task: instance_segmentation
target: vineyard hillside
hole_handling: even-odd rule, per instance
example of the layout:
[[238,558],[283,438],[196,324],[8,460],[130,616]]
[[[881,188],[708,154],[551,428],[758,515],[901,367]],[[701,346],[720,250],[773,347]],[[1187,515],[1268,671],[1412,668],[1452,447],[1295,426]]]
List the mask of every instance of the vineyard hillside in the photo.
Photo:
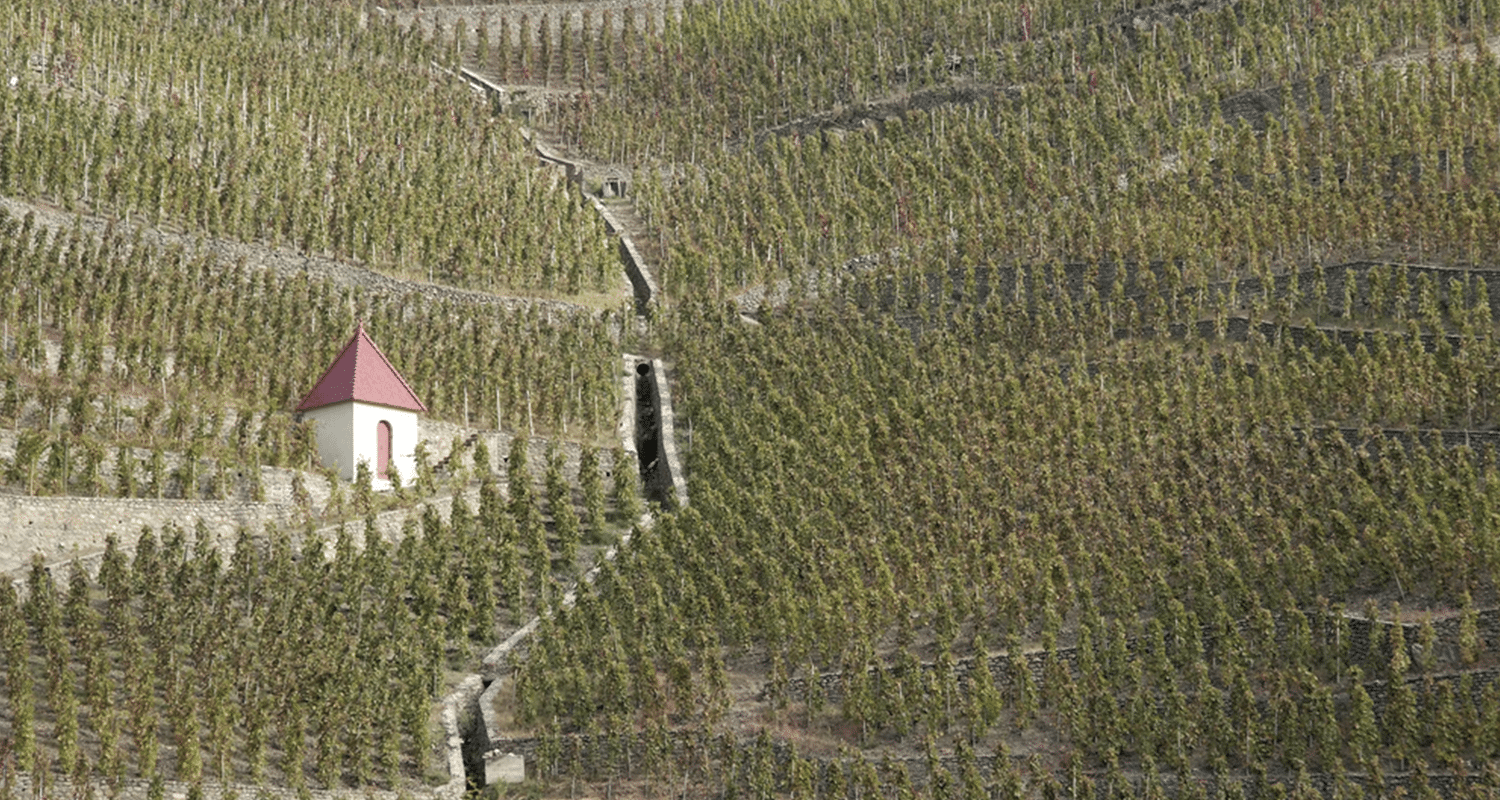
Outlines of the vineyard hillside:
[[[1500,789],[1500,0],[1026,0],[533,0],[480,4],[445,0],[13,0],[0,20],[0,569],[0,796],[802,798],[825,800],[1482,800]],[[348,480],[317,463],[318,429],[291,412],[360,323],[427,406],[414,456],[382,490],[366,467]]]

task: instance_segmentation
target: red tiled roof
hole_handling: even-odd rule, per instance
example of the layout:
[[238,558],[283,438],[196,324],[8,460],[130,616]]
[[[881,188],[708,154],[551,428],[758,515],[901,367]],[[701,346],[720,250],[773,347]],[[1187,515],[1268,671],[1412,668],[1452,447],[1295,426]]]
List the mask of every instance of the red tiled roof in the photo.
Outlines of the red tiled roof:
[[300,412],[351,400],[425,413],[426,407],[366,333],[361,322],[352,338],[315,386],[295,409]]

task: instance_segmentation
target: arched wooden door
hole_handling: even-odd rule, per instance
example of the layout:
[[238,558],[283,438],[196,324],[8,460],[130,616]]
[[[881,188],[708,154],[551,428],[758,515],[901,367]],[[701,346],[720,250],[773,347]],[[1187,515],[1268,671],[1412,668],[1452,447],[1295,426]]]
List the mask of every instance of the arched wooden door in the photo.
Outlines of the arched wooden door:
[[389,422],[382,420],[377,425],[377,468],[376,473],[378,478],[383,479],[387,478],[392,446],[392,428]]

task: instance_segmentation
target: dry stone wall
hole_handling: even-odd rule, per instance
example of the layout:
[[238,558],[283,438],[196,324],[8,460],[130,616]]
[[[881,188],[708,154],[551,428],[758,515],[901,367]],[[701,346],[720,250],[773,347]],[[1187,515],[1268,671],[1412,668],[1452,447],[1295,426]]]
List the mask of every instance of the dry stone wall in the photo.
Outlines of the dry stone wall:
[[[1070,783],[1075,776],[1079,783],[1056,795],[1081,800],[1121,800],[1125,798],[1178,797],[1179,777],[1171,773],[1150,778],[1137,771],[1112,775],[1100,769],[1083,770],[1075,775],[1036,773],[1029,756],[976,752],[968,762],[954,754],[937,757],[885,755],[879,761],[802,755],[813,766],[813,792],[828,798],[829,766],[838,763],[848,793],[843,800],[856,800],[860,795],[856,773],[872,773],[881,788],[906,783],[919,790],[931,784],[935,765],[948,774],[947,786],[954,787],[965,769],[973,768],[984,786],[993,788],[1004,781],[1002,771],[1018,775],[1025,796],[1031,797],[1044,779]],[[600,781],[643,776],[651,759],[644,736],[630,732],[611,735],[566,735],[554,739],[530,738],[505,740],[496,744],[525,758],[531,770],[529,777],[578,774],[583,780]],[[720,735],[710,737],[691,730],[669,732],[664,743],[666,758],[705,765],[717,775],[736,775],[742,780],[757,770],[757,764],[767,764],[777,792],[791,792],[788,778],[795,753],[786,742]],[[1493,792],[1500,775],[1490,771],[1464,775],[1388,772],[1378,779],[1356,773],[1345,773],[1343,781],[1366,792],[1365,796],[1467,798],[1470,786],[1489,787]],[[1297,776],[1236,771],[1218,775],[1206,771],[1192,776],[1203,790],[1200,797],[1232,797],[1238,794],[1246,800],[1271,800],[1289,797]],[[1342,796],[1334,790],[1340,779],[1326,772],[1308,775],[1309,787],[1325,797]]]
[[[330,493],[325,480],[305,474],[300,498],[293,487],[294,471],[263,468],[261,479],[267,502],[61,497],[0,496],[0,572],[13,569],[21,579],[34,552],[42,551],[50,564],[77,558],[96,574],[108,535],[118,535],[122,549],[131,551],[142,528],[160,529],[171,523],[187,531],[201,524],[223,549],[231,549],[239,529],[261,530],[269,523],[288,523],[297,513],[323,507]],[[244,259],[284,276],[302,275],[404,298],[496,306],[512,311],[539,307],[562,314],[603,312],[565,302],[497,296],[391,278],[352,264],[254,245],[218,241],[192,241],[153,229],[141,229],[144,240],[158,245],[182,247],[192,253],[204,248],[226,263]],[[211,800],[245,797],[334,799],[411,797],[456,800],[464,794],[466,783],[463,744],[477,730],[486,742],[485,721],[477,712],[483,684],[479,675],[468,675],[442,702],[440,714],[450,780],[441,787],[394,792],[367,789],[331,791],[205,784],[198,787],[170,781],[158,787],[166,798],[184,798],[194,791]],[[472,441],[482,441],[490,454],[490,470],[502,476],[513,435],[498,431],[484,431],[430,420],[423,422],[421,436],[434,460],[472,458]],[[97,785],[74,787],[64,780],[33,784],[32,775],[18,775],[6,786],[28,796],[84,796],[102,792],[129,800],[153,796],[154,788],[146,781],[128,781],[111,791]],[[622,237],[620,249],[643,313],[656,291],[633,244]],[[349,523],[361,541],[371,533],[396,540],[415,509],[402,509],[378,516],[374,532],[363,531],[364,522]],[[546,474],[548,441],[532,437],[526,445],[533,476]],[[582,450],[575,442],[560,443],[566,477],[577,482]],[[0,458],[14,454],[15,433],[0,431]],[[336,536],[340,526],[334,524],[311,533],[327,541]],[[599,460],[607,476],[616,467],[606,451]],[[601,204],[595,204],[614,233],[620,229]],[[470,487],[463,494],[472,507],[478,503],[478,490]],[[451,452],[454,439],[471,443],[463,452]],[[103,229],[99,220],[84,219],[85,230]],[[180,466],[181,455],[167,455],[169,470]],[[43,214],[42,224],[61,228],[62,222]],[[50,366],[57,364],[58,354],[53,346],[47,354]],[[433,508],[446,518],[449,504],[435,504]],[[150,451],[137,451],[138,458],[150,458]],[[113,475],[112,453],[105,474]]]
[[[123,551],[131,552],[143,526],[159,530],[168,522],[190,532],[200,520],[225,548],[230,547],[242,526],[258,537],[269,522],[288,528],[326,506],[331,491],[324,475],[301,471],[304,499],[299,503],[294,486],[299,470],[261,467],[264,502],[251,502],[250,480],[241,472],[233,473],[229,500],[171,499],[182,490],[174,484],[168,487],[168,499],[67,496],[34,496],[0,492],[0,575],[23,577],[34,553],[40,552],[49,564],[65,563],[77,557],[89,568],[101,557],[107,536],[115,534]],[[503,482],[512,435],[504,432],[484,431],[439,421],[423,421],[422,434],[437,459],[448,456],[454,436],[465,442],[475,433],[489,451],[491,471]],[[413,509],[400,509],[377,515],[377,533],[387,540],[399,542],[402,526]],[[529,468],[538,481],[546,474],[546,454],[551,440],[531,437],[527,445]],[[573,442],[557,442],[567,479],[577,483],[583,446]],[[14,431],[0,431],[0,462],[14,454]],[[614,468],[610,451],[599,453],[600,466],[608,480]],[[164,458],[169,470],[177,470],[183,461],[180,453],[166,453]],[[346,524],[359,541],[363,535],[364,520],[352,520]],[[463,492],[471,508],[477,508],[478,488],[470,487]],[[318,534],[330,542],[338,530],[336,525],[323,527]],[[445,520],[450,504],[445,497],[433,500]],[[149,450],[134,448],[135,457],[143,461],[151,456]],[[473,446],[460,456],[471,470]],[[113,452],[103,470],[113,475]],[[212,471],[213,461],[205,458],[202,471]],[[343,486],[347,500],[350,487]]]
[[65,562],[77,558],[86,563],[102,557],[107,536],[115,534],[123,548],[131,549],[144,526],[157,530],[170,522],[189,532],[201,521],[210,533],[231,543],[242,526],[257,533],[269,522],[285,522],[291,510],[289,506],[277,503],[69,497],[38,497],[10,495],[0,497],[0,573],[22,578],[34,553],[41,553],[48,563]]
[[[451,517],[453,494],[430,499],[419,506],[394,509],[376,514],[374,535],[391,544],[399,544],[408,519],[420,519],[429,507],[446,525]],[[371,535],[363,517],[321,526],[312,532],[311,538],[321,539],[326,545],[336,541],[341,528],[349,534],[357,549],[361,551]],[[468,487],[460,493],[471,511],[478,511],[480,491],[478,487]],[[303,535],[292,535],[292,543],[300,551],[308,537]],[[332,557],[331,549],[325,548],[325,553]]]
[[[1389,629],[1396,623],[1380,620],[1372,622],[1361,617],[1345,616],[1349,636],[1345,654],[1346,663],[1365,666],[1367,674],[1374,674],[1391,660]],[[804,701],[808,699],[810,686],[815,684],[828,704],[840,704],[844,699],[845,676],[843,672],[826,672],[811,678],[800,676],[787,680],[782,688],[766,684],[759,693],[762,699],[783,695],[789,700]],[[1045,679],[1047,661],[1053,655],[1077,677],[1078,651],[1076,647],[1060,647],[1051,654],[1046,651],[1027,652],[1022,655],[1034,686],[1040,687]],[[1440,662],[1456,663],[1458,658],[1460,618],[1452,617],[1432,622]],[[1488,609],[1477,613],[1476,626],[1483,652],[1500,652],[1500,609]],[[1016,684],[1017,674],[1009,653],[988,655],[987,663],[995,685],[1004,691]],[[955,660],[953,671],[959,691],[966,692],[978,660],[971,657]],[[1403,635],[1412,664],[1419,661],[1420,624],[1402,623]],[[887,676],[900,680],[912,679],[894,667],[872,669],[872,678],[879,680]],[[1209,629],[1203,628],[1202,639],[1206,655],[1210,658],[1217,643]],[[1382,644],[1381,652],[1370,652],[1371,632],[1377,625],[1385,629],[1379,639]],[[1314,636],[1333,637],[1332,626],[1325,619],[1322,630],[1314,629]],[[923,661],[917,668],[925,675],[936,671],[936,664]],[[1287,628],[1278,618],[1277,633],[1278,641],[1287,635]],[[1133,653],[1139,644],[1137,640],[1129,639],[1126,650]],[[1241,622],[1241,636],[1250,636],[1248,623]],[[1316,625],[1319,618],[1309,614],[1309,622]],[[1385,685],[1375,680],[1371,685]]]
[[636,403],[635,416],[635,445],[641,465],[642,477],[648,499],[680,508],[687,505],[687,492],[676,444],[675,418],[665,366],[661,359],[643,360],[636,363],[634,393]]
[[[163,490],[163,497],[179,499],[210,499],[215,492],[214,483],[218,476],[219,459],[206,457],[199,460],[197,484],[189,491],[176,476],[186,462],[183,453],[176,451],[162,451],[162,460],[168,475]],[[297,470],[262,466],[261,477],[266,501],[291,503],[293,498],[293,481]],[[223,499],[249,500],[252,495],[252,481],[243,464],[225,464],[227,482],[219,491]],[[100,475],[107,490],[113,492],[117,487],[118,448],[107,448],[99,465]],[[148,481],[147,466],[154,453],[148,448],[133,447],[128,450],[136,462],[136,480],[143,487]],[[15,429],[0,430],[0,464],[9,463],[14,457],[18,435]],[[326,484],[319,478],[305,476],[304,481],[314,503],[321,505],[327,494]]]
[[660,291],[650,270],[631,237],[625,234],[622,226],[611,211],[598,198],[591,198],[594,206],[605,222],[607,231],[613,234],[618,234],[620,255],[635,295],[637,314],[648,317],[653,303],[660,295]]
[[[453,448],[454,442],[465,443],[473,436],[475,443],[483,443],[489,455],[490,472],[498,476],[505,476],[511,444],[517,433],[470,427],[441,421],[422,420],[420,437],[427,445],[431,465],[451,458],[447,471],[451,474],[460,467],[473,476],[475,446],[471,443],[455,456]],[[562,457],[564,476],[575,483],[578,479],[584,445],[577,442],[536,437],[527,437],[527,462],[532,475],[539,480],[545,476],[547,465],[546,455],[550,446],[555,446]],[[600,467],[606,475],[606,481],[612,476],[613,462],[610,450],[601,448],[598,454]]]
[[18,218],[34,212],[38,224],[46,228],[69,230],[77,223],[87,233],[102,235],[111,227],[129,240],[139,232],[142,243],[164,249],[180,247],[190,257],[205,252],[212,255],[221,266],[242,263],[270,271],[282,279],[305,276],[314,281],[325,279],[334,285],[361,289],[400,299],[406,303],[421,301],[458,303],[494,307],[513,313],[535,308],[566,315],[583,314],[597,316],[603,312],[591,307],[562,301],[525,297],[510,297],[387,276],[354,262],[314,255],[306,255],[290,248],[239,242],[218,238],[206,239],[122,221],[55,211],[14,200],[0,197],[0,207]]
[[[607,234],[618,236],[621,261],[632,287],[638,315],[649,316],[651,305],[660,293],[649,268],[633,242],[614,215],[597,197],[590,196],[590,200],[604,222]],[[589,170],[584,164],[570,160],[556,153],[532,132],[528,137],[539,159],[545,164],[551,164],[563,168],[568,181],[580,185],[584,183]],[[511,95],[507,89],[466,68],[460,68],[459,76],[492,97],[498,106],[504,106]]]
[[[50,526],[77,525],[77,531],[121,528],[120,546],[127,553],[133,550],[142,526],[158,529],[170,523],[189,531],[201,518],[227,561],[241,526],[258,533],[265,523],[278,521],[289,509],[272,504],[220,503],[172,500],[114,500],[93,498],[12,496],[0,498],[0,519],[50,521]],[[483,686],[479,675],[467,675],[441,703],[440,720],[443,727],[443,756],[450,778],[444,785],[395,792],[367,789],[302,791],[279,787],[203,784],[199,794],[207,800],[222,800],[258,798],[330,800],[352,798],[458,800],[465,792],[467,782],[462,753],[465,734],[480,724],[473,712]],[[69,782],[47,778],[46,784],[32,787],[32,776],[23,774],[12,779],[21,796],[85,796]],[[150,783],[142,780],[126,780],[116,792],[94,784],[93,793],[130,800],[144,800],[152,795]],[[402,509],[379,515],[380,534],[397,541],[406,518],[425,509]],[[77,560],[90,574],[97,575],[104,551],[102,538],[95,549],[48,561]],[[167,781],[163,797],[184,799],[193,788],[189,784]],[[338,525],[318,529],[312,535],[330,542],[337,536]],[[10,574],[18,590],[25,591],[24,567]],[[433,503],[432,509],[446,521],[452,503]],[[363,522],[348,523],[358,542],[363,542]],[[465,492],[471,507],[477,506],[478,488]],[[0,537],[6,541],[5,556],[10,557],[12,537]],[[301,550],[303,536],[293,536],[294,544]]]
[[[474,717],[475,723],[465,742],[465,754],[476,773],[482,771],[486,786],[498,782],[518,782],[526,777],[528,761],[535,757],[535,751],[519,752],[510,748],[510,743],[518,740],[502,738],[495,704],[504,684],[508,660],[512,657],[523,657],[530,637],[540,624],[540,618],[533,618],[483,657],[480,668],[489,684],[478,697]],[[618,432],[624,450],[631,461],[640,462],[637,447],[637,421],[641,402],[637,394],[643,379],[654,388],[657,380],[662,381],[662,391],[654,396],[666,406],[652,406],[655,415],[670,414],[670,396],[665,394],[664,365],[641,356],[624,354],[621,359],[622,394],[626,399]],[[681,481],[680,467],[674,467],[670,475],[678,476],[673,486],[681,504],[686,504],[686,487]],[[665,449],[675,465],[676,451],[669,426],[662,433]],[[622,536],[619,548],[612,548],[605,553],[604,560],[610,560],[631,541],[628,533]],[[563,597],[562,604],[567,608],[576,602],[578,586],[574,585]],[[596,566],[584,574],[583,583],[589,583],[596,579],[601,567]],[[648,529],[654,520],[648,510],[639,521],[640,526]],[[641,376],[639,366],[654,365],[655,377]]]
[[[1231,310],[1251,304],[1296,299],[1304,305],[1320,304],[1330,314],[1365,315],[1394,308],[1393,296],[1401,296],[1405,316],[1418,317],[1421,284],[1428,281],[1439,304],[1450,302],[1450,282],[1485,284],[1493,319],[1500,319],[1500,268],[1471,269],[1372,261],[1354,261],[1277,275],[1268,283],[1254,276],[1209,284],[1205,287],[1181,286],[1175,293],[1186,301],[1199,302],[1199,295],[1206,291],[1209,304],[1218,296],[1234,299]],[[851,298],[858,304],[883,308],[899,308],[898,298],[949,296],[966,302],[984,303],[993,295],[1006,299],[1021,296],[1035,309],[1037,279],[1045,277],[1046,291],[1082,304],[1092,296],[1105,300],[1116,297],[1116,283],[1124,298],[1140,303],[1148,297],[1174,298],[1170,287],[1175,269],[1166,264],[1126,265],[1107,263],[1074,263],[1052,266],[1043,264],[980,267],[970,277],[963,269],[901,278],[885,277],[858,285]],[[755,310],[749,298],[741,302],[742,312]],[[1150,273],[1150,284],[1142,279]]]
[[[1382,429],[1376,432],[1378,439],[1368,439],[1366,432],[1351,428],[1340,428],[1335,431],[1347,440],[1352,447],[1365,449],[1373,455],[1378,455],[1386,441],[1409,451],[1418,446],[1426,448],[1440,447],[1450,449],[1465,447],[1471,448],[1482,460],[1486,458],[1493,459],[1495,453],[1500,452],[1500,432],[1492,431],[1454,429],[1419,430]],[[1320,431],[1314,435],[1328,435]]]
[[[372,789],[327,790],[321,789],[294,790],[289,788],[206,782],[199,787],[199,796],[206,800],[391,800],[427,798],[446,800],[459,798],[460,794],[443,793],[441,788],[422,792],[405,791],[401,792]],[[33,776],[23,773],[12,777],[12,797],[36,798],[110,797],[119,800],[148,800],[153,796],[150,781],[134,778],[121,780],[117,791],[97,783],[86,787],[75,785],[71,780],[50,776],[40,783],[34,783]],[[164,781],[161,785],[163,800],[187,800],[195,785],[177,781]]]
[[[1250,341],[1252,330],[1262,339],[1269,342],[1288,342],[1300,348],[1326,348],[1330,346],[1340,346],[1353,353],[1360,345],[1373,350],[1378,337],[1375,331],[1326,325],[1312,326],[1279,324],[1271,322],[1253,322],[1245,317],[1231,317],[1225,320],[1223,336],[1226,340],[1240,342]],[[1169,325],[1166,333],[1171,339],[1185,339],[1192,331],[1194,336],[1205,339],[1214,337],[1217,323],[1213,321],[1200,321],[1191,326],[1179,323]],[[1419,333],[1416,338],[1426,352],[1436,352],[1443,341],[1455,351],[1464,345],[1463,337],[1456,335],[1439,336],[1431,333]],[[1115,335],[1117,339],[1154,336],[1158,332],[1150,328],[1134,329],[1116,328]],[[1408,333],[1393,333],[1386,336],[1405,338],[1412,335]]]
[[[630,236],[625,231],[618,219],[598,197],[589,196],[592,204],[603,220],[608,234],[618,236],[618,247],[622,263],[633,290],[638,315],[649,316],[652,304],[659,296],[660,292],[649,267]],[[563,167],[570,181],[583,182],[586,171],[584,166],[555,154],[533,135],[532,142],[538,154],[544,161]]]

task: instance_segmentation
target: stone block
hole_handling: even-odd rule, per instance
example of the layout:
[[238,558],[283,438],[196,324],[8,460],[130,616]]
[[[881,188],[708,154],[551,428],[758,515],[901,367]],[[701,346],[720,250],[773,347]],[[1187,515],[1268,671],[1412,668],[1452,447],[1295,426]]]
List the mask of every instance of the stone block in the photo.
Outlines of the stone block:
[[499,783],[522,783],[525,779],[525,758],[521,755],[509,752],[487,754],[485,758],[485,785],[493,785]]

